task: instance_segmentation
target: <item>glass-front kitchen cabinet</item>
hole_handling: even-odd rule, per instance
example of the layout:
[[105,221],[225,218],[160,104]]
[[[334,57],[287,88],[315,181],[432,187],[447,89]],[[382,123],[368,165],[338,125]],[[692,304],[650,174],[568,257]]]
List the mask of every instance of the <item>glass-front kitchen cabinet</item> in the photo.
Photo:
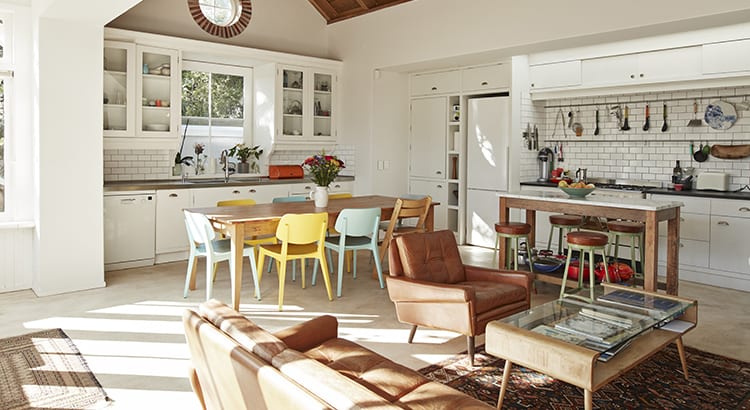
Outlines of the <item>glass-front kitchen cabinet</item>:
[[135,100],[135,77],[134,73],[135,63],[135,44],[112,41],[105,41],[103,56],[103,136],[108,137],[125,137],[134,135],[135,121],[135,110],[133,104]]
[[141,69],[138,76],[136,102],[137,107],[136,126],[138,134],[145,137],[169,137],[178,135],[180,121],[180,97],[181,71],[178,65],[178,58],[179,52],[175,50],[141,46],[136,46],[137,56],[136,67]]

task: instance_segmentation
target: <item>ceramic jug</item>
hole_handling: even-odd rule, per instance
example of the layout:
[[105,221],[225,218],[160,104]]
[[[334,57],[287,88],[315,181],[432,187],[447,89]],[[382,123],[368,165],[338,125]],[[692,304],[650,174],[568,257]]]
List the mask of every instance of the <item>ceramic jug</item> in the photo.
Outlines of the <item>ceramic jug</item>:
[[328,202],[329,198],[328,187],[317,186],[310,192],[309,196],[314,202],[316,208],[323,208],[327,207]]

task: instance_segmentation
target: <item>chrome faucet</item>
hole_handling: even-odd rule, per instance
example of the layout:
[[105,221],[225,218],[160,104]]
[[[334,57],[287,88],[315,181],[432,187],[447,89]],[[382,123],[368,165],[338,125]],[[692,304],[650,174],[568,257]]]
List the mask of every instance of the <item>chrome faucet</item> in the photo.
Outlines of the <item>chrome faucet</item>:
[[232,162],[228,161],[229,156],[228,155],[228,150],[225,149],[221,152],[220,163],[223,167],[224,173],[224,182],[227,183],[229,182],[229,176],[235,172],[235,167],[231,166]]

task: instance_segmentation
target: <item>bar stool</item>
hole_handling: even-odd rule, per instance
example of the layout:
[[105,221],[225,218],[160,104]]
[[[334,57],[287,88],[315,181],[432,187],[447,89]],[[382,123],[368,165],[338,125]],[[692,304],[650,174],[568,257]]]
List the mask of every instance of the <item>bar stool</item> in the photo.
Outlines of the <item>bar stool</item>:
[[[614,254],[615,262],[617,262],[619,247],[619,241],[620,237],[631,238],[631,256],[630,254],[631,266],[634,274],[636,274],[635,247],[637,241],[640,254],[640,260],[643,264],[644,258],[643,237],[645,228],[644,224],[639,222],[625,221],[617,220],[619,221],[610,221],[606,224],[610,233],[610,237],[614,235]],[[608,247],[607,254],[611,256],[611,242]]]
[[502,236],[508,244],[506,247],[506,268],[510,270],[510,256],[509,247],[512,241],[514,248],[513,254],[514,270],[518,270],[518,258],[519,238],[525,238],[527,246],[527,255],[529,255],[529,266],[532,273],[533,271],[533,264],[530,257],[531,253],[530,245],[528,239],[531,229],[531,225],[519,222],[506,222],[504,223],[495,223],[495,229],[496,233],[495,252],[493,259],[497,257],[497,253],[499,249],[499,241]]
[[554,229],[558,228],[559,232],[558,243],[558,254],[562,254],[563,230],[567,229],[568,234],[574,229],[580,230],[583,220],[582,216],[558,214],[549,216],[549,221],[551,225],[548,242],[547,249],[551,249],[551,245]]
[[[604,251],[609,241],[608,236],[601,233],[585,231],[569,232],[567,238],[568,252],[561,287],[560,298],[569,297],[577,298],[589,302],[593,302],[594,298],[595,268],[595,251],[599,250],[603,256],[606,266],[606,257]],[[583,288],[583,273],[585,258],[585,252],[589,252],[589,268],[590,290],[590,298],[566,293],[566,282],[572,254],[573,250],[579,250],[579,271],[577,288],[573,291],[577,291]],[[605,265],[605,280],[609,283],[609,276]]]

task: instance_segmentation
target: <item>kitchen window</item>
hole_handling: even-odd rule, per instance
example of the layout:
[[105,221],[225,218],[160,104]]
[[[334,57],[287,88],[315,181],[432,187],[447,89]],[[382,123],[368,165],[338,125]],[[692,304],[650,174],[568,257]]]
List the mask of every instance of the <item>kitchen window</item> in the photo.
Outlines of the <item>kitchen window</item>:
[[206,158],[200,162],[200,173],[210,173],[213,168],[220,173],[220,166],[217,162],[223,149],[228,149],[239,143],[251,144],[251,99],[252,69],[241,67],[185,61],[183,65],[182,78],[182,126],[181,131],[185,137],[181,157],[196,156],[195,147],[198,143],[204,146],[203,154]]

